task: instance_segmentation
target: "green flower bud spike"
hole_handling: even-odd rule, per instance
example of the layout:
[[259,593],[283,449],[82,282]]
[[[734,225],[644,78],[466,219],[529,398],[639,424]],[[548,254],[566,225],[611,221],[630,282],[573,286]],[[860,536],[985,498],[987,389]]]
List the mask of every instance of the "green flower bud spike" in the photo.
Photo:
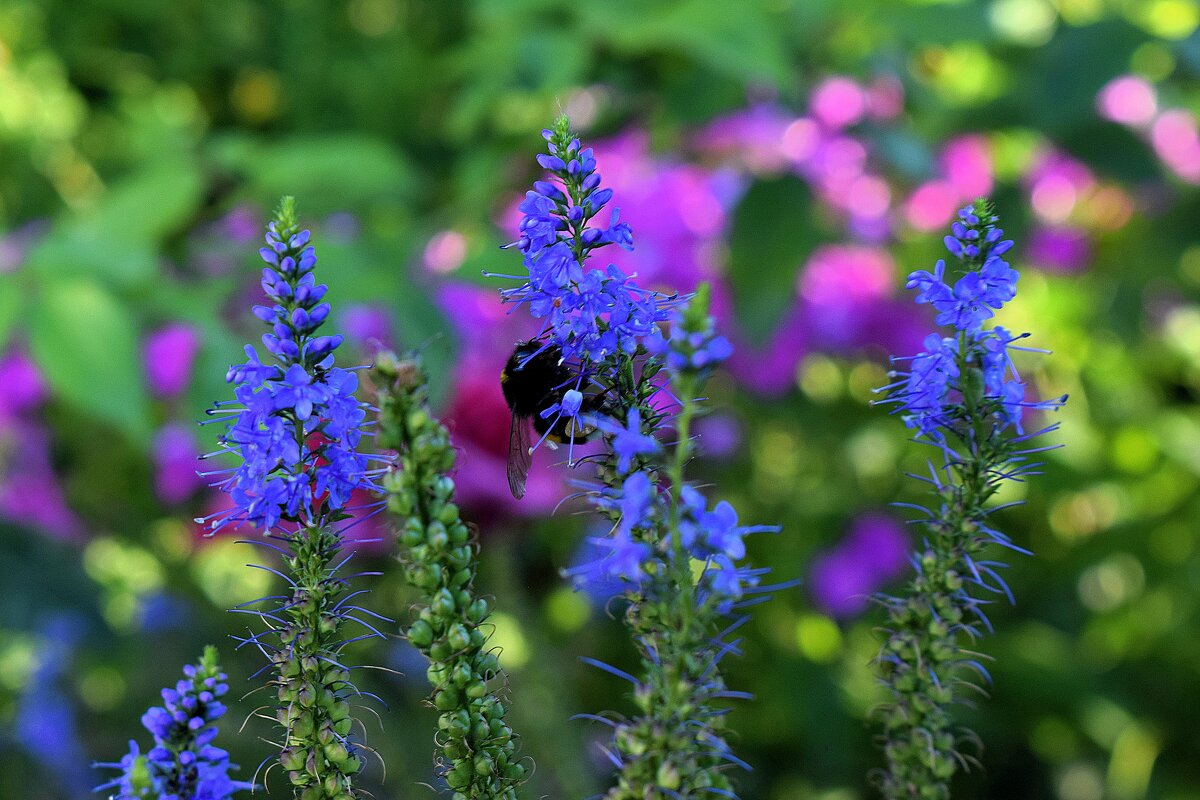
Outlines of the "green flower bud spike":
[[516,787],[525,780],[526,766],[518,760],[516,738],[505,720],[506,702],[499,689],[505,684],[496,655],[485,650],[487,638],[482,628],[489,614],[489,602],[474,594],[477,546],[454,501],[454,482],[449,476],[456,459],[446,429],[429,411],[426,377],[418,358],[385,352],[378,355],[374,371],[379,387],[379,445],[398,451],[398,461],[382,480],[390,512],[396,517],[399,529],[398,557],[406,579],[420,594],[416,618],[407,629],[407,639],[430,661],[427,676],[432,687],[431,703],[440,713],[438,723],[439,769],[457,800],[516,800]]

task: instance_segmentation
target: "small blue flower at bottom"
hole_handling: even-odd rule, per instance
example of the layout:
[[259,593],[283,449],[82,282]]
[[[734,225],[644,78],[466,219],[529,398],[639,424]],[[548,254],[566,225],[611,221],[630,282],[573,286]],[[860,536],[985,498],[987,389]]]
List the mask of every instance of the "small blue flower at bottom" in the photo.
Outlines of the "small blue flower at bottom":
[[214,724],[227,710],[219,698],[228,692],[226,675],[219,668],[216,649],[208,646],[198,664],[184,667],[184,680],[162,691],[163,705],[150,708],[142,717],[143,726],[153,735],[154,747],[144,755],[135,740],[130,742],[130,751],[118,763],[102,763],[95,766],[120,769],[122,775],[98,787],[96,791],[115,790],[110,800],[226,800],[239,791],[254,789],[254,784],[232,780],[227,773],[237,765],[230,763],[228,753],[212,744],[217,734]]

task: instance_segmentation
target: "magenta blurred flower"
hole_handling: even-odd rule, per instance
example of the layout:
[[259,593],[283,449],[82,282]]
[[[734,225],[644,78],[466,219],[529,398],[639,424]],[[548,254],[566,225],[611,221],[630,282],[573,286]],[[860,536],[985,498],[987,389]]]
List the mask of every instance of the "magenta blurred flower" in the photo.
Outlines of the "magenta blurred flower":
[[162,426],[155,436],[152,447],[152,458],[155,468],[155,490],[158,497],[164,504],[175,505],[185,502],[199,489],[207,484],[207,479],[196,474],[204,466],[198,459],[200,452],[199,445],[190,425],[172,422]]
[[992,194],[993,178],[991,153],[987,141],[984,136],[977,134],[969,134],[953,138],[943,147],[938,158],[939,167],[946,180],[958,193],[960,200],[965,202]]
[[805,320],[813,347],[842,351],[861,345],[868,316],[873,306],[892,297],[896,287],[896,268],[891,256],[884,250],[871,247],[851,245],[826,245],[814,250],[797,278],[797,291],[804,302]]
[[1029,236],[1027,246],[1028,257],[1031,263],[1048,270],[1071,273],[1080,271],[1088,265],[1091,259],[1091,241],[1087,233],[1079,229],[1066,226],[1049,226],[1035,229]]
[[[693,137],[693,145],[699,150],[720,156],[753,173],[766,174],[783,171],[792,159],[783,144],[795,119],[774,103],[760,103],[712,120]],[[803,147],[797,143],[792,148]]]
[[860,122],[867,110],[868,99],[862,88],[852,79],[842,76],[833,76],[818,83],[810,97],[810,113],[825,126],[833,130],[839,130]]
[[143,363],[150,387],[156,395],[166,398],[175,397],[185,390],[191,378],[194,360],[200,348],[201,342],[199,333],[193,326],[183,323],[171,323],[153,332],[146,338],[143,348]]
[[15,272],[22,266],[30,250],[50,229],[50,223],[46,220],[34,220],[6,234],[0,236],[0,274]]
[[1189,111],[1182,109],[1171,109],[1162,112],[1154,122],[1151,131],[1151,141],[1157,155],[1178,177],[1190,183],[1200,183],[1200,139],[1195,118]]
[[259,238],[261,226],[260,219],[261,213],[251,205],[243,204],[233,208],[221,219],[219,224],[221,233],[235,244],[245,245],[255,241]]
[[1,421],[0,428],[0,516],[16,523],[36,528],[60,539],[76,539],[82,535],[82,525],[67,505],[65,497],[54,471],[50,456],[50,439],[46,430],[36,423],[14,419]]
[[901,523],[882,513],[866,513],[855,519],[845,537],[835,547],[814,558],[809,586],[813,598],[822,609],[835,617],[846,618],[860,614],[867,606],[871,595],[902,574],[907,566],[908,537]]
[[1105,84],[1098,93],[1096,100],[1096,107],[1100,116],[1108,120],[1132,127],[1144,127],[1152,121],[1157,110],[1157,96],[1153,85],[1141,77],[1133,75],[1122,75]]
[[960,205],[960,198],[957,189],[947,181],[938,179],[925,182],[915,189],[904,204],[904,215],[909,224],[918,231],[927,232],[940,229],[948,223]]
[[346,306],[339,315],[340,329],[357,348],[366,353],[374,354],[382,348],[393,346],[391,314],[382,306],[371,304],[357,304]]
[[743,441],[743,424],[734,414],[726,412],[717,412],[699,418],[694,425],[701,456],[711,459],[721,459],[730,457],[737,452]]
[[47,394],[47,387],[36,365],[20,350],[12,349],[0,359],[0,424],[36,409],[43,403]]
[[1061,224],[1069,219],[1079,203],[1096,188],[1096,177],[1085,164],[1057,150],[1047,149],[1035,161],[1024,180],[1030,196],[1030,202],[1036,215],[1043,221],[1053,224]]

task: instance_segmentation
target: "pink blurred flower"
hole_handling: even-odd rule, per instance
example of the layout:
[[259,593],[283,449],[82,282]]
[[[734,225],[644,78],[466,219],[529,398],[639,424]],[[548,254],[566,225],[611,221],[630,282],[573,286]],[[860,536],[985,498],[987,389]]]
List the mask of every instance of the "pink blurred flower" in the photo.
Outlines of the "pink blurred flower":
[[794,118],[777,105],[770,103],[762,103],[713,119],[693,137],[693,143],[698,149],[740,162],[740,166],[754,173],[773,173],[781,171],[787,166],[789,156],[784,145],[786,135],[794,123]]
[[908,537],[902,524],[890,517],[879,513],[867,513],[854,520],[846,536],[833,548],[815,558],[811,569],[810,590],[817,604],[829,614],[842,618],[853,617],[865,610],[872,594],[903,573],[907,566]]
[[243,204],[232,208],[220,221],[221,233],[239,245],[243,245],[258,241],[261,234],[262,225],[260,212],[254,206]]
[[1023,181],[1030,192],[1030,201],[1036,215],[1044,221],[1050,223],[1063,223],[1070,217],[1080,202],[1096,188],[1096,179],[1091,170],[1079,160],[1053,149],[1047,149],[1037,159]]
[[6,234],[0,236],[0,274],[15,272],[22,266],[29,252],[50,229],[50,223],[46,220],[34,220]]
[[744,432],[742,423],[734,414],[727,412],[716,412],[699,418],[694,425],[701,455],[705,458],[711,459],[726,458],[734,455],[742,444]]
[[993,178],[991,156],[987,141],[982,135],[970,134],[951,139],[942,149],[938,161],[942,173],[948,182],[958,193],[960,200],[965,202],[990,195],[993,188]]
[[944,228],[959,207],[961,199],[955,187],[945,180],[932,180],[921,185],[910,195],[905,204],[904,213],[909,224],[919,231],[927,232]]
[[199,446],[191,427],[182,423],[174,422],[164,425],[155,436],[152,447],[152,458],[155,468],[155,489],[158,497],[164,504],[177,505],[186,501],[198,490],[207,484],[209,480],[197,474],[202,465],[198,458],[200,454]]
[[34,527],[60,539],[76,539],[82,537],[83,529],[82,524],[68,506],[50,460],[50,440],[47,431],[36,423],[20,420],[6,420],[0,428],[0,516],[19,524]]
[[895,263],[886,251],[870,247],[850,245],[826,245],[814,250],[797,278],[797,290],[804,303],[806,325],[811,334],[810,340],[815,347],[842,350],[860,343],[868,311],[872,305],[891,296],[895,290],[896,274]]
[[1071,273],[1081,271],[1091,262],[1091,241],[1086,232],[1075,228],[1063,226],[1038,227],[1030,234],[1026,248],[1030,262],[1048,270]]
[[1096,107],[1100,116],[1111,121],[1133,127],[1142,127],[1148,125],[1153,119],[1157,109],[1157,99],[1156,92],[1152,84],[1140,77],[1132,75],[1124,75],[1113,79],[1102,87],[1096,98]]
[[1200,183],[1200,136],[1197,131],[1197,123],[1192,114],[1184,109],[1171,109],[1162,112],[1154,122],[1151,131],[1151,142],[1159,158],[1180,178],[1190,183]]
[[810,97],[810,111],[815,118],[830,129],[837,130],[853,125],[862,119],[867,109],[867,96],[856,82],[844,76],[833,76],[822,81],[815,87]]
[[158,396],[168,398],[175,397],[185,390],[190,380],[194,361],[201,344],[199,332],[192,326],[184,323],[171,323],[151,333],[145,340],[143,350],[143,364],[152,391]]
[[434,235],[426,245],[423,254],[423,260],[426,267],[429,271],[437,273],[449,273],[457,269],[463,262],[467,254],[467,241],[463,234],[454,230],[445,230]]

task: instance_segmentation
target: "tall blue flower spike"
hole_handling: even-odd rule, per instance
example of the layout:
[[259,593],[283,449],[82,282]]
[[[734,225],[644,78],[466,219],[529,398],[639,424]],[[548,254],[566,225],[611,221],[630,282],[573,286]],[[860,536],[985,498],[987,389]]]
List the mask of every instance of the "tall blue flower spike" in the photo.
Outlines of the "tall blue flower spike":
[[228,753],[213,744],[218,732],[215,723],[227,711],[220,699],[228,692],[227,677],[219,668],[217,650],[211,646],[206,649],[198,664],[184,667],[184,678],[173,687],[162,690],[163,705],[150,708],[142,718],[142,724],[153,736],[154,746],[143,754],[135,741],[130,741],[130,751],[119,762],[96,765],[121,770],[120,776],[98,787],[95,791],[108,791],[111,800],[226,800],[239,791],[253,790],[253,784],[233,780],[228,773],[237,766],[230,763]]
[[[235,386],[236,401],[218,404],[210,414],[227,425],[218,454],[231,454],[238,465],[213,473],[233,501],[232,508],[204,520],[214,532],[235,524],[250,523],[281,544],[257,543],[280,555],[285,571],[270,570],[287,580],[290,594],[246,603],[234,611],[256,616],[267,628],[241,640],[260,649],[270,660],[278,703],[276,717],[285,732],[279,759],[297,798],[304,800],[350,800],[358,796],[351,779],[363,768],[362,746],[349,739],[352,722],[349,699],[359,693],[350,679],[350,669],[341,663],[341,652],[348,643],[381,634],[363,619],[373,613],[350,603],[349,579],[338,574],[349,558],[340,556],[342,535],[339,525],[350,516],[350,502],[356,490],[377,491],[369,456],[359,452],[367,406],[356,399],[357,372],[336,367],[333,356],[343,337],[318,333],[330,312],[325,286],[313,277],[316,258],[309,231],[298,228],[294,199],[285,197],[268,228],[261,285],[270,305],[255,306],[254,314],[270,328],[261,341],[272,359],[264,363],[253,346],[246,346],[247,361],[230,369],[226,379]],[[347,637],[345,627],[352,621],[367,631],[361,637]]]
[[910,359],[895,359],[908,368],[894,370],[886,399],[920,441],[938,450],[927,476],[915,476],[929,485],[936,499],[929,508],[917,506],[927,535],[912,559],[915,575],[902,596],[878,598],[888,614],[888,633],[877,664],[890,698],[882,710],[887,767],[875,777],[888,800],[948,800],[952,776],[970,762],[961,745],[979,740],[955,726],[951,711],[972,679],[991,680],[978,655],[965,646],[992,628],[983,608],[991,595],[1013,596],[996,570],[1006,565],[982,556],[994,546],[1029,554],[992,526],[991,515],[1001,507],[989,503],[1004,482],[1037,474],[1041,464],[1031,459],[1051,447],[1030,446],[1031,439],[1058,428],[1056,424],[1028,434],[1023,428],[1027,413],[1055,410],[1067,399],[1029,400],[1027,387],[1017,373],[1011,355],[1019,338],[1000,327],[983,327],[1016,293],[1018,274],[1002,257],[1011,247],[988,203],[981,200],[961,210],[945,243],[963,272],[950,284],[944,260],[932,270],[911,273],[907,286],[918,291],[915,302],[932,305],[945,332],[928,335],[923,352]]
[[640,672],[635,676],[589,659],[584,660],[632,683],[635,715],[581,715],[609,726],[613,736],[604,751],[617,772],[608,800],[696,797],[711,794],[734,796],[727,768],[746,765],[733,754],[724,737],[725,700],[746,695],[726,689],[718,664],[725,655],[738,652],[739,641],[728,637],[745,620],[739,611],[775,588],[759,585],[765,571],[744,567],[745,535],[777,528],[742,526],[729,503],[711,503],[684,478],[684,467],[696,451],[689,427],[699,410],[697,395],[708,374],[732,352],[728,341],[716,334],[708,309],[707,286],[690,299],[646,290],[614,266],[593,267],[589,263],[599,249],[612,244],[632,250],[633,233],[614,208],[607,225],[596,224],[596,214],[614,198],[611,190],[602,187],[593,150],[581,146],[565,117],[543,133],[549,151],[537,157],[551,179],[537,181],[521,207],[520,237],[509,246],[522,252],[525,272],[507,277],[521,283],[500,293],[505,301],[525,308],[544,324],[536,340],[560,351],[579,395],[543,413],[567,413],[578,419],[567,430],[599,432],[606,451],[583,461],[594,466],[594,478],[576,480],[581,495],[612,524],[609,534],[591,539],[601,557],[566,572],[580,588],[618,582],[624,588],[625,622],[640,656]]

